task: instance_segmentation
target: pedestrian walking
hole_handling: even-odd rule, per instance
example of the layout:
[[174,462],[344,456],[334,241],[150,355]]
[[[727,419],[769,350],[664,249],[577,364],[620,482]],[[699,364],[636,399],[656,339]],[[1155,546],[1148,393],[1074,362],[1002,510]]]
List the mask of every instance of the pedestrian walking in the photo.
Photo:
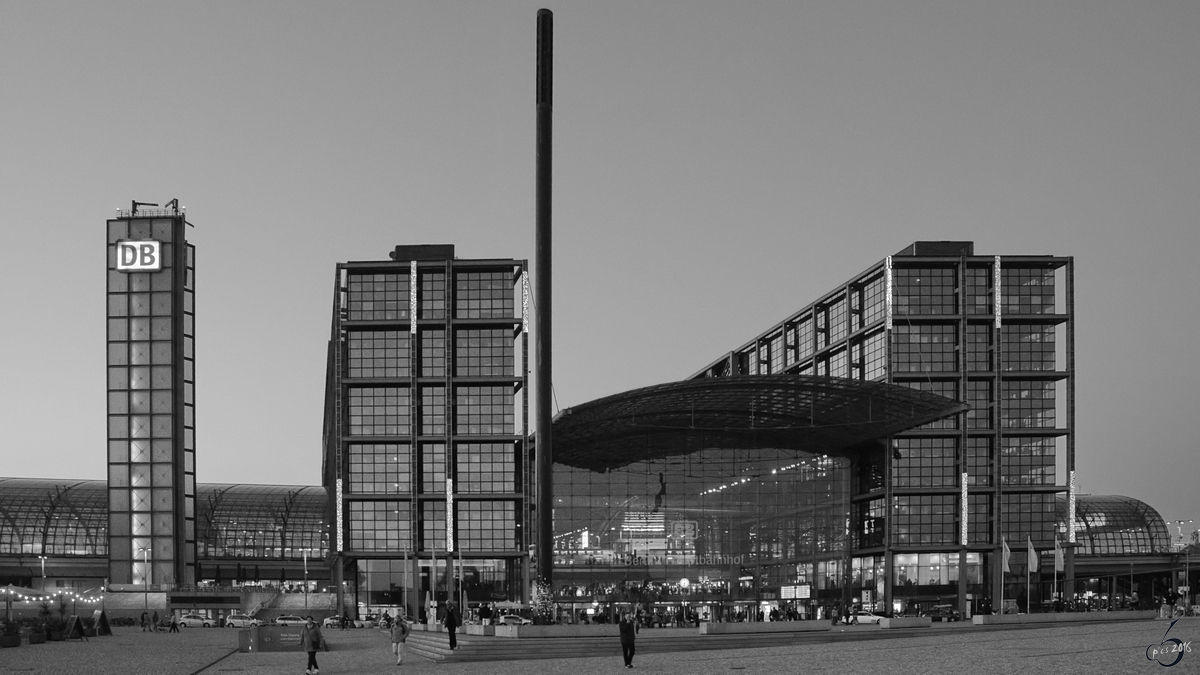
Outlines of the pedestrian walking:
[[404,653],[404,645],[410,632],[410,628],[402,616],[397,617],[391,629],[392,650],[396,658],[396,665],[401,667]]
[[140,624],[142,632],[146,632],[148,627],[147,625],[148,621],[147,616],[147,612],[143,611],[140,616]]
[[152,621],[152,632],[158,632],[159,628],[159,615],[156,609],[153,614]]
[[453,650],[457,649],[457,640],[456,638],[458,625],[461,625],[461,617],[454,601],[448,601],[447,606],[446,615],[443,622],[448,632],[449,640],[449,648]]
[[619,623],[619,632],[621,645],[625,664],[625,668],[633,668],[632,663],[635,651],[635,644],[636,628],[631,614],[625,613],[622,617]]
[[179,633],[179,624],[177,615],[172,614],[170,622],[170,628],[169,632],[175,633]]
[[307,652],[308,656],[307,666],[305,671],[306,675],[318,675],[319,669],[316,658],[316,653],[321,647],[323,640],[322,634],[313,617],[310,615],[306,617],[306,625],[301,629],[300,642],[301,649]]
[[344,613],[341,618],[340,625],[341,630],[346,630],[348,626],[349,622],[349,617],[347,612]]

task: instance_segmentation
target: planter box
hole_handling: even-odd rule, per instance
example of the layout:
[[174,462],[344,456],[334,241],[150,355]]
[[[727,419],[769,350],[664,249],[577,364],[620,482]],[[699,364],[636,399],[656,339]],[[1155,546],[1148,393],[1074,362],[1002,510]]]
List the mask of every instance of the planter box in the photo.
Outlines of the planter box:
[[619,633],[619,626],[615,624],[565,625],[528,625],[508,626],[502,625],[494,626],[495,636],[511,638],[557,638],[592,637],[617,637]]
[[932,621],[931,617],[900,617],[886,618],[880,620],[879,624],[882,629],[913,628],[928,628],[932,626]]
[[827,620],[805,620],[801,621],[747,622],[732,622],[726,623],[702,622],[699,631],[699,635],[736,634],[758,634],[804,632],[829,632],[832,627],[831,622]]
[[470,635],[487,636],[494,636],[495,634],[496,626],[488,625],[487,626],[470,624],[465,626],[466,630],[466,634]]
[[29,644],[39,644],[47,642],[47,637],[46,633],[42,632],[34,632],[29,634],[29,638],[28,640]]
[[974,615],[971,622],[976,625],[1023,624],[1069,623],[1147,620],[1154,620],[1158,614],[1153,610],[1139,611],[1083,612],[1060,613],[1011,614],[1001,615]]
[[17,635],[8,635],[0,636],[0,648],[4,648],[19,647],[21,644],[21,638],[19,634]]

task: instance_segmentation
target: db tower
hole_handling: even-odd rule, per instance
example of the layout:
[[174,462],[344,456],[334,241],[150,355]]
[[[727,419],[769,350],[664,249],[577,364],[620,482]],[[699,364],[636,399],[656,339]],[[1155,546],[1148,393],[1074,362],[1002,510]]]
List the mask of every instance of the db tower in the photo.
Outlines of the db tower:
[[136,202],[107,222],[107,429],[109,577],[110,585],[162,586],[194,584],[196,560],[195,523],[194,308],[194,247],[186,240],[187,219],[175,200],[164,207]]

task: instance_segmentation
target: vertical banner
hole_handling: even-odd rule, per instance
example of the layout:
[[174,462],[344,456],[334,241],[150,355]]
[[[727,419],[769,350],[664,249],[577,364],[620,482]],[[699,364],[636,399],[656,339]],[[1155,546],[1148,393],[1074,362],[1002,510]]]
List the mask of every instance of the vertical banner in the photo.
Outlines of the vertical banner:
[[528,334],[529,330],[529,303],[530,295],[528,273],[526,270],[522,275],[522,323],[523,333]]
[[448,553],[454,553],[454,509],[453,482],[453,478],[446,478],[446,549]]
[[340,552],[344,550],[343,541],[343,498],[342,478],[336,479],[336,486],[335,490],[336,494],[336,514],[335,518],[336,540],[336,552]]
[[994,320],[996,328],[1000,328],[1002,324],[1002,287],[1001,256],[994,256],[993,278],[994,298]]
[[1075,470],[1069,471],[1069,505],[1067,519],[1068,543],[1072,544],[1076,543],[1076,532],[1075,527],[1076,519],[1075,515],[1076,511],[1076,489]]
[[893,302],[892,298],[893,288],[892,261],[892,256],[887,256],[885,260],[885,268],[884,272],[885,278],[885,329],[891,330],[893,326]]
[[410,317],[410,334],[415,335],[417,331],[417,261],[410,261],[410,295],[409,299]]
[[960,512],[961,523],[960,532],[960,541],[963,546],[968,545],[968,517],[969,511],[968,507],[969,503],[968,498],[968,481],[969,477],[967,472],[961,473]]

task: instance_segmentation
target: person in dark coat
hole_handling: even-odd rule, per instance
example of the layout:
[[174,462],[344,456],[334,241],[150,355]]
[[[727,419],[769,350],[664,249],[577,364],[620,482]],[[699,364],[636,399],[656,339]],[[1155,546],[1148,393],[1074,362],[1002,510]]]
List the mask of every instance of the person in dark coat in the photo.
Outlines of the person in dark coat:
[[303,651],[307,652],[308,656],[308,661],[305,673],[308,675],[315,675],[319,674],[319,669],[316,658],[316,653],[321,647],[323,639],[320,628],[317,625],[313,617],[310,615],[306,617],[306,625],[302,628],[300,638],[300,645]]
[[159,629],[159,616],[157,610],[153,611],[152,624],[152,632],[157,632]]
[[635,646],[636,628],[632,617],[629,613],[625,613],[622,617],[619,623],[619,632],[625,666],[627,668],[633,668],[632,662],[635,651]]
[[461,622],[461,617],[454,601],[448,601],[446,612],[443,622],[448,632],[449,640],[449,648],[452,650],[457,649],[457,629]]
[[140,619],[140,623],[142,630],[142,632],[146,632],[148,627],[147,625],[148,621],[147,614],[145,611],[141,613]]

